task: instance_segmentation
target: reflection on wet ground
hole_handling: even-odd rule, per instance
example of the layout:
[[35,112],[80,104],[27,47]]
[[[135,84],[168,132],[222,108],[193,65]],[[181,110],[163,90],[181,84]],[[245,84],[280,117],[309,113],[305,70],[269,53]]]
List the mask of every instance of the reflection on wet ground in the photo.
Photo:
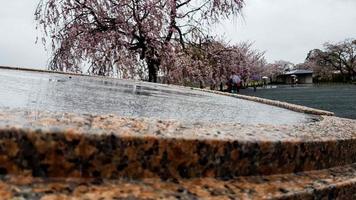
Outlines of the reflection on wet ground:
[[21,71],[0,69],[0,107],[17,108],[23,108],[31,110],[43,110],[61,112],[88,113],[99,114],[115,114],[120,116],[133,117],[148,117],[166,120],[170,119],[193,123],[198,122],[224,122],[228,123],[232,122],[253,124],[257,123],[270,124],[293,124],[307,122],[311,121],[311,116],[275,107],[239,99],[180,88],[163,85],[123,80],[107,79],[95,77],[73,76],[68,75]]

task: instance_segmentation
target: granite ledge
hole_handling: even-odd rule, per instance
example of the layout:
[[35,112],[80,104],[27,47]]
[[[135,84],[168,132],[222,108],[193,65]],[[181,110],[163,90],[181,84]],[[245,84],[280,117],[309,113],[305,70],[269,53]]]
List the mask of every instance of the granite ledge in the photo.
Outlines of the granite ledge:
[[296,125],[279,125],[259,124],[253,125],[249,124],[233,123],[188,123],[171,120],[162,120],[146,118],[136,118],[122,117],[111,114],[106,115],[80,114],[29,110],[19,109],[8,109],[2,108],[0,111],[0,129],[7,129],[17,128],[25,130],[41,130],[44,132],[57,132],[63,130],[71,130],[77,134],[84,134],[89,137],[91,135],[102,135],[113,134],[117,136],[146,137],[165,138],[195,140],[207,140],[230,141],[238,140],[247,142],[252,141],[287,142],[301,141],[310,142],[337,140],[347,140],[356,138],[356,120],[342,118],[331,116],[319,116],[317,120],[307,123],[303,123]]
[[172,179],[206,177],[230,179],[238,176],[279,174],[322,169],[349,164],[356,162],[356,121],[333,117],[323,116],[323,120],[307,124],[284,126],[229,124],[185,124],[177,122],[148,119],[139,119],[125,118],[112,115],[102,116],[61,113],[38,112],[9,110],[0,112],[0,171],[6,174],[31,174],[35,176],[50,177],[98,177],[115,179],[120,177],[137,178],[160,178],[164,180]]
[[347,200],[356,198],[356,164],[351,165],[343,166],[324,170],[293,174],[266,176],[241,177],[231,180],[224,180],[204,178],[200,179],[178,180],[174,182],[164,181],[157,179],[145,179],[138,181],[126,179],[115,180],[97,179],[51,179],[35,178],[31,176],[0,176],[0,193],[2,198],[8,199],[53,200],[78,200],[83,199],[87,200],[110,199],[207,199],[215,200],[219,199],[276,199],[293,200],[334,199]]

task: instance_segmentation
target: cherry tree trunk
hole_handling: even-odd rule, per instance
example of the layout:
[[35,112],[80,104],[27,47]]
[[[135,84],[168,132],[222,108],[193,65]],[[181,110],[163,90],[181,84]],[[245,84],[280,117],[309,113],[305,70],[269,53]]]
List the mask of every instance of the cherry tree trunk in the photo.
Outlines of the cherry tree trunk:
[[158,75],[159,63],[160,65],[159,61],[158,61],[154,59],[147,59],[147,63],[148,69],[149,80],[147,81],[156,83],[157,81],[157,77]]

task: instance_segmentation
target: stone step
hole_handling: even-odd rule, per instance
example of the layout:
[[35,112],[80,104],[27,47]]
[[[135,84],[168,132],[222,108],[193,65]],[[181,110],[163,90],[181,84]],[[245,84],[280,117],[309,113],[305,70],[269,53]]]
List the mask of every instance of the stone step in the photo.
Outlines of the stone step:
[[212,178],[231,179],[240,176],[283,174],[323,169],[350,164],[356,162],[356,121],[327,116],[320,117],[320,121],[297,125],[262,125],[186,123],[148,119],[137,119],[125,118],[112,115],[103,116],[12,110],[2,110],[0,114],[0,170],[2,174],[30,175],[42,177],[65,177],[108,178],[112,179],[127,178],[139,179],[146,178],[159,178],[163,180],[172,180],[194,178]]
[[6,199],[14,199],[49,200],[56,199],[67,200],[84,199],[88,200],[109,199],[214,199],[218,200],[229,199],[273,199],[296,200],[321,199],[346,199],[344,200],[356,199],[356,164],[317,171],[279,175],[261,176],[241,177],[229,180],[223,180],[208,178],[182,179],[174,181],[163,181],[159,179],[146,179],[138,180],[120,179],[116,180],[96,179],[61,179],[35,178],[31,176],[2,176],[0,179],[0,190],[1,198]]

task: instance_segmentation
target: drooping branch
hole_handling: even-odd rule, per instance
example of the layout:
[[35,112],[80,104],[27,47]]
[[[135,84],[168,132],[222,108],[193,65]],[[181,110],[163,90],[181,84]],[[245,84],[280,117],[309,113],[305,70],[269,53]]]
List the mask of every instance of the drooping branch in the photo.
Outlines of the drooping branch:
[[[197,0],[106,0],[40,0],[35,14],[38,28],[44,31],[44,41],[50,40],[52,47],[53,55],[49,68],[55,70],[77,71],[81,68],[89,68],[90,73],[105,75],[113,74],[113,71],[123,70],[119,73],[126,77],[135,77],[141,66],[146,66],[148,71],[155,70],[146,75],[157,76],[162,64],[169,62],[165,59],[170,59],[180,55],[179,49],[174,45],[178,42],[184,50],[188,43],[196,41],[205,36],[209,28],[204,26],[204,22],[217,21],[219,17],[224,17],[239,13],[243,5],[243,0],[228,1],[224,0],[211,0],[205,1]],[[153,62],[155,67],[150,66]],[[147,65],[142,65],[143,61]]]

